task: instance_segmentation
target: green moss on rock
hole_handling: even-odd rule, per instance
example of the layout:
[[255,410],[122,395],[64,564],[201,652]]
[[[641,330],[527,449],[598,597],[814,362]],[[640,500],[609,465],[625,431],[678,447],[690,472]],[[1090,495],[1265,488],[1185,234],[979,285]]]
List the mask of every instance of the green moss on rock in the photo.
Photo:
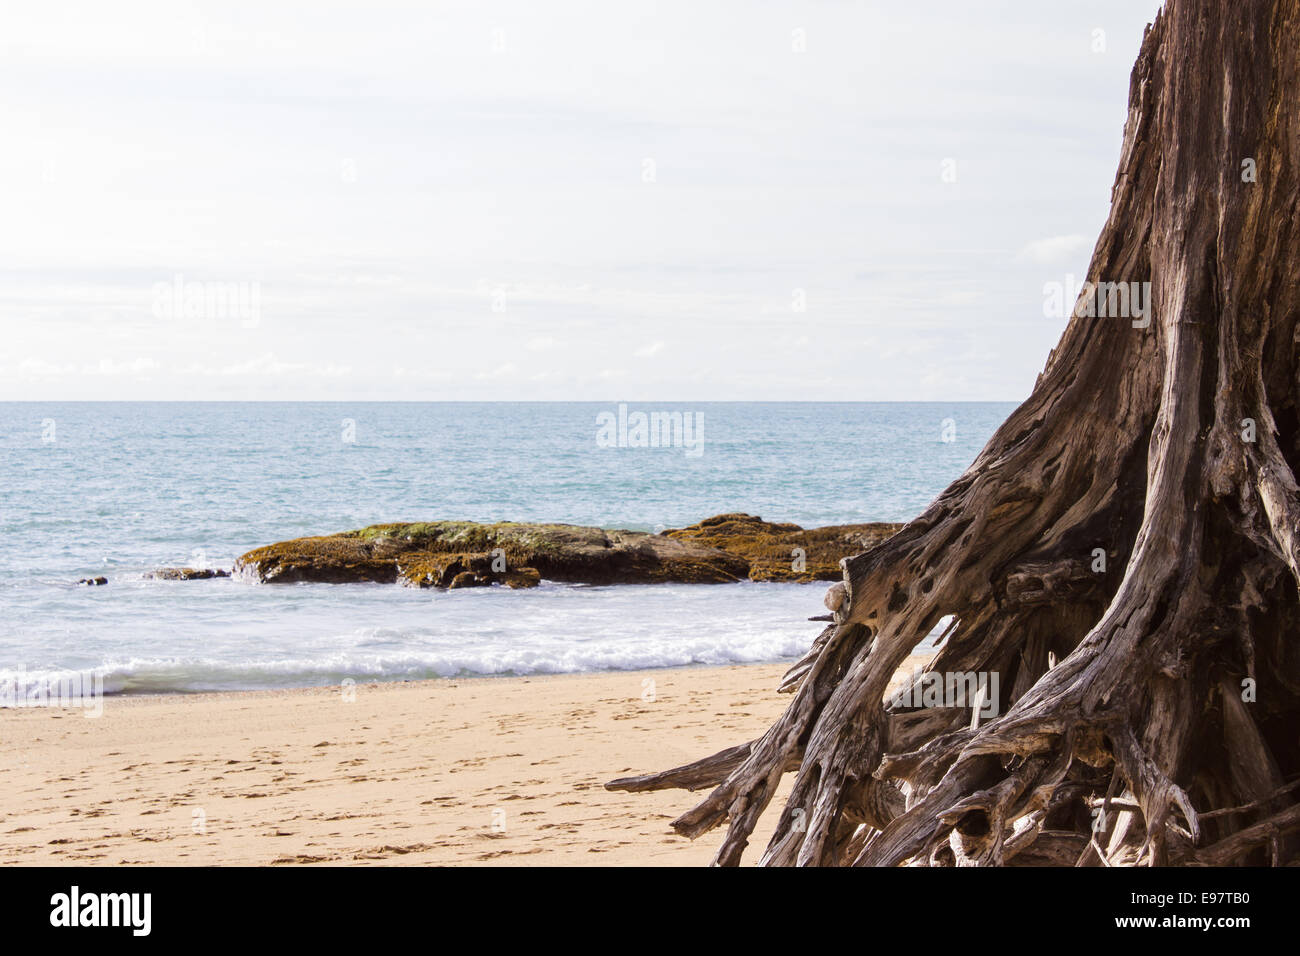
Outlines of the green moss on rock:
[[[574,525],[503,522],[485,524],[462,521],[385,523],[332,535],[295,539],[248,551],[235,564],[235,574],[263,582],[397,582],[416,587],[460,587],[481,583],[530,588],[542,579],[574,583],[603,584],[675,582],[682,583],[721,583],[747,579],[800,581],[838,579],[840,558],[871,548],[900,527],[886,524],[850,525],[808,530],[792,524],[775,524],[747,514],[726,514],[658,535]],[[804,549],[802,562],[794,549]]]
[[666,531],[665,536],[702,543],[745,558],[749,564],[749,577],[756,581],[792,581],[839,580],[842,576],[841,559],[870,549],[894,534],[903,525],[887,523],[856,524],[804,529],[797,524],[765,522],[759,517],[742,513],[730,513],[712,517],[686,528]]

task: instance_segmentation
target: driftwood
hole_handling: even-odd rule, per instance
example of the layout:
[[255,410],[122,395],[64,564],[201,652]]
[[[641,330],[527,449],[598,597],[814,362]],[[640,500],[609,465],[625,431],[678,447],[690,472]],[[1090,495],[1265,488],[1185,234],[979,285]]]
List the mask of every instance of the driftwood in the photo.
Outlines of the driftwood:
[[[612,782],[611,788],[713,787],[709,795],[672,825],[691,839],[728,824],[715,862],[734,866],[786,772],[794,781],[761,862],[774,865],[1042,865],[1285,864],[1300,854],[1300,805],[1290,784],[1300,773],[1300,562],[1299,409],[1300,227],[1300,0],[1170,0],[1146,34],[1133,74],[1121,158],[1109,216],[1088,268],[1090,283],[1151,284],[1146,315],[1110,287],[1100,303],[1087,285],[1030,398],[1012,414],[961,478],[891,539],[843,562],[844,580],[827,598],[834,619],[781,686],[794,695],[784,715],[758,739],[675,771]],[[890,679],[926,634],[948,615],[953,619],[930,672],[998,674],[993,715],[977,717],[978,706],[885,700]]]

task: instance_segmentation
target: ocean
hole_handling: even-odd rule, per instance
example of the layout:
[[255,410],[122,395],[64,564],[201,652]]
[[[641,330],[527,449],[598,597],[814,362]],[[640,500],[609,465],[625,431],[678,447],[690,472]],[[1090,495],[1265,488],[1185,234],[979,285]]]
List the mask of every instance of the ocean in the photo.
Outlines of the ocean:
[[[107,693],[158,693],[269,688],[476,675],[515,675],[789,660],[802,655],[822,626],[806,619],[821,612],[825,584],[577,586],[546,583],[536,590],[427,591],[380,585],[258,585],[235,579],[145,581],[143,573],[160,566],[230,567],[237,556],[261,544],[382,522],[442,519],[548,521],[642,530],[684,526],[715,514],[736,511],[809,526],[911,519],[962,472],[1014,407],[1014,403],[660,403],[628,403],[628,412],[680,413],[697,426],[697,447],[645,447],[600,435],[601,422],[621,413],[615,403],[0,403],[0,685],[41,688],[72,672],[98,671]],[[107,576],[106,587],[77,586],[79,578]]]

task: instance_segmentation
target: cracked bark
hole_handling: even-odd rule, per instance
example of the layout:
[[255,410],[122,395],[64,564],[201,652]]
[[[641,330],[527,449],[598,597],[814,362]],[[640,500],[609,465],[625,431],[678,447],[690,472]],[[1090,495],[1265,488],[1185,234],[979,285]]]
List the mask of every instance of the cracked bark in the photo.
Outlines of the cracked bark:
[[[713,787],[711,794],[672,825],[692,839],[727,824],[715,863],[735,865],[784,773],[794,773],[793,787],[761,862],[772,865],[1280,864],[1297,860],[1300,821],[1292,782],[1300,773],[1300,598],[1300,410],[1297,405],[1300,250],[1296,246],[1300,117],[1300,0],[1170,0],[1146,35],[1132,74],[1128,114],[1111,209],[1089,266],[1089,282],[1151,282],[1150,323],[1075,312],[1028,400],[1011,415],[964,474],[893,538],[847,561],[833,621],[781,686],[794,695],[784,715],[759,739],[674,771],[611,782],[610,788]],[[970,711],[909,709],[883,700],[888,681],[917,644],[946,615],[955,619],[930,669],[940,672],[995,671],[1001,675],[998,715],[971,728]]]

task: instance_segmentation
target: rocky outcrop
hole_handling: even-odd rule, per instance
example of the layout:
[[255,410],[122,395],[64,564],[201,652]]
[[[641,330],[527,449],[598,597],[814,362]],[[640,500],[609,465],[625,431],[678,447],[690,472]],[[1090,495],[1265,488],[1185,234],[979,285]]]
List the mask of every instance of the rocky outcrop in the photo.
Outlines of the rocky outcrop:
[[399,559],[396,563],[399,580],[403,585],[423,588],[434,587],[453,589],[503,584],[512,588],[536,587],[542,578],[539,571],[532,567],[510,568],[505,555],[449,553],[416,555],[408,559]]
[[417,587],[457,588],[501,584],[516,588],[536,586],[541,580],[593,584],[659,583],[723,583],[744,580],[815,580],[839,577],[838,560],[884,539],[897,526],[880,524],[840,526],[806,531],[796,525],[767,523],[751,515],[722,515],[689,527],[656,534],[560,524],[444,522],[382,524],[332,535],[289,540],[250,551],[237,560],[232,573],[257,582],[394,583]]
[[716,583],[745,579],[748,562],[709,546],[646,533],[557,524],[446,522],[384,524],[334,535],[291,540],[251,551],[237,560],[234,573],[263,582],[375,582],[427,587],[463,587],[495,582],[525,588],[543,579],[570,583],[611,584],[663,582]]
[[840,525],[805,530],[796,524],[767,522],[756,516],[740,513],[717,515],[689,527],[663,532],[674,539],[692,541],[711,546],[746,559],[749,564],[749,578],[758,581],[795,581],[838,580],[843,576],[839,563],[842,558],[866,551],[893,535],[903,525],[887,523]]
[[186,567],[180,568],[160,568],[142,575],[145,579],[166,580],[196,580],[229,577],[231,572],[220,569],[198,569]]
[[107,577],[101,576],[91,578],[86,578],[78,580],[78,585],[85,586],[99,586],[106,585],[108,581]]

